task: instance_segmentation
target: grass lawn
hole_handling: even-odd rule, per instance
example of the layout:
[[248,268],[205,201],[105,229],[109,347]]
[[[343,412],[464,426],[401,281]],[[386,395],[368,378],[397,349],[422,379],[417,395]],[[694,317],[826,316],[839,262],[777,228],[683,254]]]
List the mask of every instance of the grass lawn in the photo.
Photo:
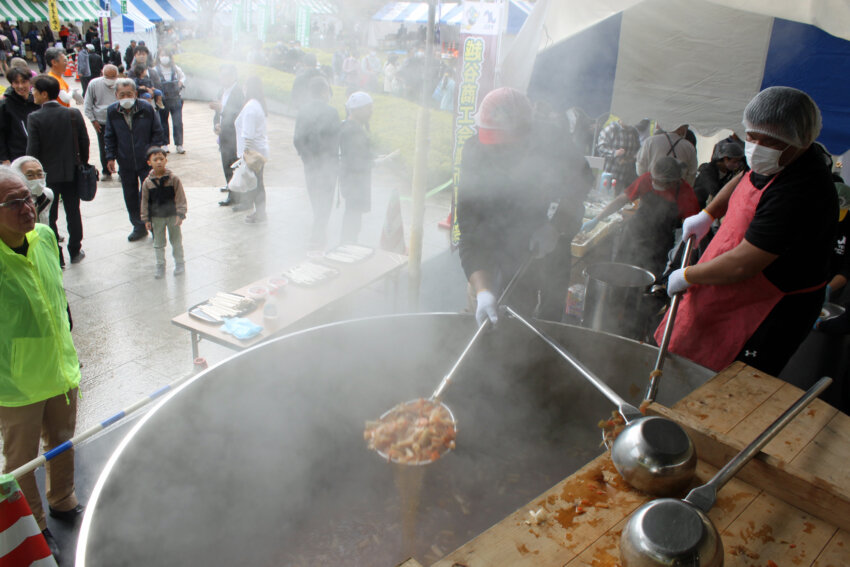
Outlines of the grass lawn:
[[[374,101],[374,110],[370,125],[374,144],[378,153],[386,153],[398,149],[401,154],[399,159],[408,172],[413,172],[416,124],[420,106],[406,99],[380,94],[372,94]],[[175,56],[175,60],[187,74],[217,80],[219,66],[226,61],[237,64],[242,79],[253,73],[262,77],[266,98],[285,102],[289,101],[294,75],[267,66],[247,64],[243,61],[222,58],[215,55],[215,47],[200,41],[183,41],[184,52]],[[431,109],[430,114],[430,135],[428,189],[439,185],[451,178],[453,138],[453,113]],[[345,88],[336,85],[331,103],[339,110],[340,116],[344,118]]]

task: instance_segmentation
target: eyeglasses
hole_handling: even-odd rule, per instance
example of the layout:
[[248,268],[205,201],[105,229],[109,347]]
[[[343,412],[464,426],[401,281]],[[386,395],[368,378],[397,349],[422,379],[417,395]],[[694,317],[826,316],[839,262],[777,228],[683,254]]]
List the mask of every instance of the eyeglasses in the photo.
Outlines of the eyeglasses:
[[20,199],[15,199],[0,203],[0,208],[9,208],[13,210],[21,210],[25,205],[30,206],[34,206],[34,201],[31,195]]

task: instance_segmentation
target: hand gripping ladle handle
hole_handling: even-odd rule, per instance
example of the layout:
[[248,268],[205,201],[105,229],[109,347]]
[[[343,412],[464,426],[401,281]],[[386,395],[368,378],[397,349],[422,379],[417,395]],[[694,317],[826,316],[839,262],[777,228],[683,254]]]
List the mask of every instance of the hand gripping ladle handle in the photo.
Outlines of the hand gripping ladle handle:
[[761,434],[723,467],[707,483],[692,490],[684,500],[707,513],[714,504],[718,491],[734,476],[765,446],[807,406],[816,397],[826,389],[832,382],[832,378],[823,377],[780,416]]
[[[645,396],[645,401],[654,402],[656,398],[663,366],[672,333],[674,322],[680,301],[684,292],[678,292],[672,299],[669,309],[662,340],[659,349],[654,369],[650,374],[650,381]],[[695,238],[694,236],[690,236],[686,242],[681,265],[683,269],[689,266],[690,257]]]
[[528,328],[551,347],[576,369],[586,379],[617,406],[619,412],[627,423],[643,416],[639,410],[619,396],[610,386],[600,379],[581,362],[542,331],[519,314],[509,306],[505,306],[506,311],[512,316]]
[[[439,398],[470,351],[487,326],[491,323],[488,317],[478,328],[454,364],[448,372],[443,378],[429,399],[433,401]],[[506,298],[517,282],[523,275],[534,258],[533,254],[529,254],[504,289],[497,302],[497,306]]]

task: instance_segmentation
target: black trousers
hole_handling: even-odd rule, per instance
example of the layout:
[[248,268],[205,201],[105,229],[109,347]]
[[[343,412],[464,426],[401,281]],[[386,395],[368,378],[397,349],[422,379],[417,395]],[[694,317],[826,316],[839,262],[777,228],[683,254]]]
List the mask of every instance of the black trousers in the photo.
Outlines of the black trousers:
[[97,132],[97,136],[98,144],[101,166],[101,170],[104,174],[108,172],[105,145],[105,124],[100,123],[100,131]]
[[[50,207],[49,216],[50,227],[58,237],[57,221],[58,217],[58,204],[61,197],[66,218],[66,225],[68,233],[67,245],[69,256],[72,258],[79,254],[81,247],[81,241],[83,237],[83,230],[80,211],[80,201],[75,182],[51,182],[51,188],[54,192],[54,199]],[[60,260],[64,265],[64,257],[60,246]]]
[[[314,218],[311,239],[313,243],[324,244],[326,237],[327,227],[332,208],[333,200],[337,179],[337,170],[331,163],[319,162],[304,162],[305,178],[308,195],[310,199]],[[359,231],[359,227],[351,226],[356,235]]]
[[119,177],[121,181],[125,205],[131,223],[135,231],[145,231],[144,223],[140,219],[140,204],[141,196],[140,185],[148,175],[150,171],[150,167],[146,165],[143,169],[137,170],[131,167],[124,167],[119,165]]

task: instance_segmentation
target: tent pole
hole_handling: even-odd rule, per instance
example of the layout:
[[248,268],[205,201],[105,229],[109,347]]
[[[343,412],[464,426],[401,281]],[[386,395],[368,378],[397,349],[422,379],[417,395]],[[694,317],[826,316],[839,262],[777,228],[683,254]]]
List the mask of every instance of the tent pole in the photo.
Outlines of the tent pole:
[[417,122],[414,159],[412,194],[412,216],[408,270],[409,276],[409,307],[411,311],[419,311],[421,279],[421,268],[424,222],[425,196],[428,172],[428,160],[430,120],[430,98],[429,94],[430,80],[433,74],[434,22],[436,11],[436,0],[428,0],[428,14],[424,74],[420,96],[420,107]]

